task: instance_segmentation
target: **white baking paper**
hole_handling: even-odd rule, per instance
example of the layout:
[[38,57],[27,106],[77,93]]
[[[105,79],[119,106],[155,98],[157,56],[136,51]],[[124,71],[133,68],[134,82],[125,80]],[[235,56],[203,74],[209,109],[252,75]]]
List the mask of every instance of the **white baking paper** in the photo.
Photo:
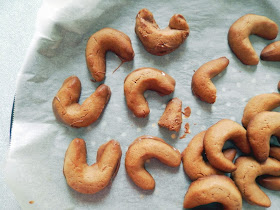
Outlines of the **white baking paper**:
[[[132,141],[142,135],[151,135],[163,138],[166,142],[183,151],[193,136],[212,125],[221,119],[228,118],[240,123],[244,107],[250,98],[258,94],[276,92],[280,73],[280,63],[262,61],[256,66],[247,66],[242,64],[231,51],[227,42],[228,29],[235,20],[248,13],[268,16],[280,26],[280,5],[278,1],[252,0],[243,1],[209,0],[191,0],[163,1],[149,0],[137,1],[81,0],[79,1],[45,1],[38,14],[37,29],[27,55],[25,63],[18,77],[10,151],[7,159],[6,172],[7,181],[23,209],[182,209],[184,196],[190,183],[181,166],[177,168],[170,168],[153,159],[145,165],[156,181],[155,191],[144,191],[137,187],[126,174],[124,164],[125,152]],[[85,62],[85,50],[88,39],[92,34],[105,27],[111,27],[126,33],[131,39],[135,54],[134,60],[123,64],[113,75],[112,72],[121,62],[115,54],[108,52],[106,59],[107,68],[105,83],[112,89],[112,96],[104,112],[96,122],[88,127],[79,129],[69,127],[57,121],[52,110],[52,100],[66,78],[72,75],[78,76],[82,82],[81,104],[101,83],[93,83]],[[119,172],[110,186],[95,195],[84,195],[76,192],[67,186],[63,173],[63,165],[65,152],[70,142],[77,137],[86,139],[89,165],[94,163],[98,147],[110,139],[114,139],[120,142],[123,153]],[[154,15],[156,21],[161,28],[166,27],[171,17],[176,13],[182,14],[186,19],[190,27],[190,34],[185,43],[172,53],[161,57],[149,54],[144,48],[134,32],[136,14],[143,8],[148,8]],[[176,88],[173,94],[162,97],[151,91],[145,92],[151,111],[150,115],[144,119],[135,118],[127,107],[123,91],[123,83],[127,74],[140,67],[152,67],[160,69],[171,75],[176,81]],[[225,55],[231,62],[226,70],[213,79],[217,89],[217,101],[212,105],[199,101],[191,92],[191,78],[195,70],[205,63]],[[179,97],[183,102],[183,107],[190,106],[192,111],[191,116],[183,121],[182,129],[178,134],[158,127],[157,122],[162,114],[167,103],[173,97]],[[258,55],[267,44],[273,42],[256,36],[251,36],[252,43]],[[272,201],[271,209],[279,209],[280,201],[280,193],[264,189]],[[184,134],[183,125],[189,122],[191,133],[183,139],[178,138]],[[244,209],[262,209],[261,207],[251,206],[244,201]]]

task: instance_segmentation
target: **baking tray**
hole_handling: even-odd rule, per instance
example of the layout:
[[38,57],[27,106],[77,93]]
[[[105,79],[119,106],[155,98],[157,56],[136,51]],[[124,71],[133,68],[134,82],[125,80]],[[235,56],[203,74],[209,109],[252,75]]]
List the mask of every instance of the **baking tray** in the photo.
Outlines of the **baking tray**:
[[[247,66],[242,64],[231,51],[227,42],[227,32],[232,23],[244,14],[251,13],[267,16],[279,25],[280,6],[274,1],[228,1],[224,0],[172,1],[89,1],[76,2],[59,2],[45,1],[38,14],[36,32],[26,57],[26,61],[18,77],[11,132],[11,143],[5,171],[8,183],[14,193],[22,209],[85,209],[93,208],[108,209],[182,209],[184,196],[190,183],[183,170],[182,164],[177,168],[170,168],[153,159],[145,165],[156,181],[155,191],[145,191],[137,188],[126,174],[124,164],[125,152],[133,140],[142,135],[153,135],[161,138],[182,152],[193,136],[209,127],[221,119],[230,119],[240,123],[244,107],[251,97],[263,93],[277,92],[277,84],[279,80],[279,62],[268,62],[262,61],[256,66]],[[121,63],[118,57],[111,52],[107,53],[106,60],[107,69],[105,83],[112,89],[112,96],[104,112],[96,122],[88,127],[77,129],[66,126],[56,120],[52,110],[52,100],[65,79],[72,75],[78,76],[82,84],[81,103],[102,83],[93,83],[86,66],[85,57],[85,46],[90,35],[105,27],[111,27],[126,33],[131,39],[135,54],[134,61],[125,63],[112,75],[113,70]],[[94,163],[98,147],[110,139],[115,139],[120,142],[123,153],[120,169],[112,184],[97,194],[85,195],[75,192],[67,186],[62,170],[65,152],[71,140],[78,137],[86,140],[89,164]],[[153,14],[159,26],[163,28],[167,26],[170,18],[177,13],[182,14],[186,19],[190,27],[190,34],[185,43],[172,53],[164,56],[155,56],[146,52],[134,31],[136,13],[143,8],[148,8]],[[150,115],[144,119],[136,118],[127,107],[123,91],[123,82],[127,74],[140,67],[154,67],[166,72],[177,81],[174,94],[162,97],[152,91],[145,92],[151,111]],[[194,71],[207,62],[225,55],[231,62],[226,70],[212,80],[217,88],[217,101],[212,105],[200,101],[191,93],[191,79]],[[190,106],[192,111],[191,116],[183,119],[183,125],[189,122],[191,133],[182,139],[178,138],[184,134],[183,127],[178,134],[157,126],[157,122],[162,114],[168,101],[174,97],[179,97],[183,102],[183,107]],[[258,55],[267,44],[273,42],[256,36],[251,36],[252,43]],[[280,193],[264,189],[272,201],[271,209],[278,209]],[[244,209],[262,209],[261,207],[251,206],[244,200],[243,205]],[[225,147],[234,146],[228,142]]]

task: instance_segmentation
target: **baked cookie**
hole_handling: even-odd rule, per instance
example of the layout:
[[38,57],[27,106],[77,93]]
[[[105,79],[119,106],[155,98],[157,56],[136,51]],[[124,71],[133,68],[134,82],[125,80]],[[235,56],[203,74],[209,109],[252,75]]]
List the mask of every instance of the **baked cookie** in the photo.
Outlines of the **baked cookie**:
[[269,207],[271,204],[269,197],[262,191],[256,183],[255,179],[259,176],[265,174],[276,176],[280,176],[280,163],[277,159],[269,158],[264,162],[260,163],[251,157],[240,157],[236,160],[235,164],[238,168],[232,174],[233,178],[243,197],[246,201],[252,205],[257,205],[265,207]]
[[280,41],[275,41],[277,42],[274,42],[265,47],[262,51],[260,56],[262,60],[269,61],[280,61]]
[[174,98],[170,101],[168,103],[163,114],[158,122],[158,125],[162,127],[164,127],[171,131],[174,131],[179,132],[181,127],[182,121],[182,102],[178,97]]
[[279,140],[280,136],[280,113],[276,112],[264,111],[254,116],[251,120],[248,125],[247,130],[247,136],[254,155],[257,161],[262,162],[263,162],[268,158],[270,149],[270,140],[272,135],[275,135]]
[[89,39],[87,43],[86,50],[85,55],[86,53],[86,60],[87,66],[92,76],[95,81],[100,81],[104,80],[105,76],[106,68],[106,52],[111,51],[115,53],[121,60],[123,62],[127,62],[133,60],[134,56],[134,52],[132,46],[130,38],[122,32],[112,28],[103,28],[97,32],[92,35]]
[[259,61],[259,58],[254,49],[248,37],[253,34],[257,35],[263,38],[271,40],[276,38],[278,33],[278,26],[275,22],[264,16],[253,14],[248,14],[243,16],[233,23],[229,30],[228,35],[228,42],[231,49],[238,58],[243,64],[250,65],[257,65]]
[[199,99],[208,103],[213,104],[216,100],[216,88],[214,84],[212,83],[211,79],[223,71],[228,66],[229,62],[229,61],[226,57],[222,57],[208,62],[203,65],[197,70],[195,72],[192,78],[192,81],[191,86],[193,94],[199,98]]
[[54,98],[52,103],[53,111],[57,119],[66,124],[70,126],[79,128],[80,127],[84,127],[88,126],[96,121],[99,117],[104,109],[110,98],[111,94],[111,90],[107,85],[103,84],[98,87],[95,92],[88,97],[81,105],[78,103],[81,91],[81,84],[79,78],[75,76],[71,76],[65,80],[62,86]]
[[126,153],[125,162],[126,171],[129,176],[136,185],[141,188],[145,190],[151,190],[155,188],[155,182],[153,178],[149,173],[144,167],[146,160],[151,158],[155,158],[159,160],[163,163],[171,167],[179,167],[181,160],[181,156],[179,150],[176,149],[168,144],[162,139],[157,137],[144,135],[137,138],[129,147]]
[[160,29],[155,20],[154,19],[153,15],[149,10],[144,8],[139,11],[136,17],[135,31],[138,37],[142,43],[145,49],[151,54],[160,56],[168,54],[172,52],[176,49],[185,41],[189,34],[189,27],[185,19],[182,15],[176,14],[170,19],[169,26],[164,29]]
[[250,120],[257,114],[263,111],[270,111],[274,109],[279,106],[280,106],[280,94],[278,93],[266,93],[268,94],[263,94],[257,95],[251,98],[246,105],[243,112],[242,123],[245,128],[247,127]]
[[[206,131],[202,131],[193,138],[190,142],[186,148],[182,153],[182,157],[183,167],[185,172],[192,181],[193,181],[199,178],[212,175],[222,175],[225,173],[210,165],[208,161],[207,163],[203,158],[204,149],[203,146],[203,141]],[[237,153],[235,149],[228,149],[223,152],[225,157],[230,160],[232,161]]]
[[[275,176],[264,175],[257,178],[257,182],[262,186],[266,188],[271,190],[280,191],[280,177],[278,176],[275,177]],[[278,146],[271,146],[269,156],[278,160],[279,162],[280,160],[280,147]]]
[[119,142],[112,140],[106,143],[99,147],[97,154],[96,163],[90,166],[87,164],[86,157],[86,145],[83,139],[75,138],[70,144],[66,152],[64,162],[63,172],[66,179],[68,185],[73,189],[81,193],[86,194],[93,194],[98,192],[105,188],[117,174],[120,164],[121,157],[122,153],[121,148]]
[[212,166],[222,171],[227,172],[231,172],[237,169],[236,167],[231,161],[224,157],[222,151],[225,141],[232,140],[235,144],[243,153],[248,154],[250,153],[250,146],[248,141],[246,137],[246,130],[239,124],[231,120],[227,119],[223,119],[218,122],[210,127],[206,132],[204,138],[204,147],[207,158]]
[[176,82],[173,78],[166,73],[160,70],[153,68],[143,67],[145,68],[140,68],[133,71],[127,76],[124,82],[124,93],[126,98],[126,102],[128,107],[133,113],[137,117],[144,117],[148,116],[149,112],[150,112],[148,104],[144,96],[144,92],[147,90],[152,90],[157,92],[161,95],[169,95],[174,91]]
[[204,205],[216,202],[221,203],[224,209],[229,210],[242,210],[242,198],[240,193],[238,189],[234,183],[229,177],[222,175],[212,175],[205,177],[201,178],[191,183],[187,192],[184,199],[184,205],[183,203],[184,208],[193,208],[202,205]]

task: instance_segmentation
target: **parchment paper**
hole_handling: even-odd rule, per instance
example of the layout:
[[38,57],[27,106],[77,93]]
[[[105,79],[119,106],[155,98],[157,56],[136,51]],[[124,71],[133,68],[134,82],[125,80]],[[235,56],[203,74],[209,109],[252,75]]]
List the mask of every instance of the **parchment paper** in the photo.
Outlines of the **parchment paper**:
[[[135,186],[126,174],[124,164],[125,152],[132,141],[142,135],[152,135],[162,138],[168,143],[182,151],[186,147],[193,136],[212,125],[221,119],[228,118],[240,123],[244,107],[250,98],[261,93],[277,92],[277,85],[280,73],[280,62],[268,62],[262,61],[256,66],[245,66],[232,53],[227,42],[227,32],[232,23],[244,14],[251,13],[268,16],[280,26],[280,7],[277,1],[256,1],[196,0],[158,1],[154,0],[132,1],[98,1],[83,0],[79,1],[45,1],[38,14],[37,29],[27,55],[25,63],[18,77],[10,151],[7,159],[6,170],[7,181],[23,209],[88,209],[92,208],[105,209],[182,209],[184,196],[191,181],[184,173],[182,165],[176,169],[168,167],[156,160],[152,160],[145,165],[157,183],[154,191],[144,191]],[[110,86],[112,95],[107,107],[99,119],[89,127],[77,129],[66,126],[55,119],[52,109],[52,100],[65,79],[72,75],[77,75],[82,82],[81,104],[101,83],[93,83],[85,63],[85,46],[90,35],[105,27],[111,27],[126,33],[131,39],[135,54],[134,61],[123,64],[113,75],[113,71],[120,63],[118,57],[110,51],[107,55],[107,71],[104,83]],[[84,195],[76,192],[67,186],[62,170],[65,152],[70,142],[77,137],[86,139],[89,165],[94,163],[98,147],[110,139],[115,139],[120,142],[123,153],[119,172],[110,186],[95,195]],[[170,18],[176,13],[182,14],[186,19],[190,27],[190,35],[185,43],[173,53],[160,57],[152,55],[146,52],[134,31],[136,13],[143,8],[148,8],[154,15],[156,21],[162,29],[167,26]],[[171,75],[176,81],[176,89],[172,95],[162,97],[151,91],[145,92],[151,111],[149,117],[142,119],[135,118],[126,105],[123,90],[123,81],[127,74],[140,67],[152,67],[160,69]],[[199,101],[191,92],[191,78],[195,70],[205,63],[225,55],[231,61],[226,70],[213,79],[217,89],[217,101],[212,105]],[[158,127],[157,122],[162,114],[167,103],[173,97],[179,97],[183,102],[183,107],[190,106],[192,111],[191,116],[183,120],[182,129],[178,134]],[[255,36],[251,36],[252,43],[258,55],[267,44],[272,42]],[[272,201],[271,209],[279,209],[280,193],[264,189]],[[178,138],[184,134],[183,125],[189,122],[191,133],[183,139]],[[244,209],[262,209],[243,201]],[[170,136],[176,134],[175,140]]]

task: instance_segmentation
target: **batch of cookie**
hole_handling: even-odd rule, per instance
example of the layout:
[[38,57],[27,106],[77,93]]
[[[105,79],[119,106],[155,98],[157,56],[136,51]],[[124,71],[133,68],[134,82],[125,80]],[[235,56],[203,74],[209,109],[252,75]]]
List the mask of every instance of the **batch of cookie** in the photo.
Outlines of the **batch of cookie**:
[[[184,171],[193,182],[186,193],[183,206],[189,208],[216,202],[221,203],[225,209],[242,209],[242,198],[252,205],[268,207],[272,204],[267,195],[258,187],[257,183],[271,190],[280,190],[280,146],[270,146],[270,139],[273,134],[280,140],[280,113],[271,111],[280,105],[280,93],[268,93],[251,97],[244,110],[242,122],[243,126],[229,119],[223,119],[197,135],[193,138],[182,153],[168,144],[161,138],[145,135],[138,137],[128,148],[125,158],[125,167],[128,175],[138,187],[147,190],[155,189],[155,182],[152,176],[145,170],[145,161],[151,158],[157,158],[163,163],[171,167],[178,167],[183,162]],[[95,164],[88,166],[86,158],[86,145],[83,139],[75,138],[70,144],[65,155],[63,173],[69,186],[80,193],[91,194],[98,192],[106,187],[118,172],[122,153],[120,144],[117,140],[112,140],[100,146],[98,150]],[[111,95],[111,89],[103,83],[81,105],[78,103],[81,91],[81,83],[78,77],[72,76],[67,78],[53,100],[53,110],[58,120],[72,127],[85,127],[95,122],[106,107]],[[176,49],[185,41],[189,34],[189,27],[185,19],[182,15],[177,14],[172,17],[167,28],[163,29],[159,28],[151,12],[146,9],[141,9],[136,17],[135,31],[144,47],[149,53],[160,56],[170,53]],[[160,70],[149,67],[144,67],[132,71],[126,78],[124,82],[124,92],[127,105],[136,117],[148,117],[150,110],[144,95],[145,90],[152,90],[158,92],[161,96],[171,94],[175,89],[176,82],[171,76]],[[105,28],[93,34],[89,39],[86,48],[86,60],[89,71],[95,81],[104,81],[106,65],[105,58],[107,51],[113,51],[124,63],[133,60],[134,53],[130,39],[126,34],[111,28]],[[275,39],[278,33],[278,27],[276,23],[266,17],[253,14],[247,14],[233,23],[228,32],[228,40],[229,46],[242,63],[249,65],[258,65],[259,58],[249,40],[249,35],[254,34],[270,40]],[[225,56],[204,64],[193,74],[191,87],[193,94],[203,101],[213,104],[216,100],[216,87],[210,80],[224,70],[229,64],[229,60]],[[182,101],[178,98],[173,98],[167,105],[162,117],[158,121],[159,125],[173,131],[179,131],[182,123]],[[265,47],[261,54],[261,59],[269,61],[280,61],[280,40]],[[233,162],[237,152],[234,148],[222,151],[224,143],[231,139],[244,155],[239,157]],[[231,173],[232,179],[224,174]],[[205,162],[204,153],[207,158]]]

